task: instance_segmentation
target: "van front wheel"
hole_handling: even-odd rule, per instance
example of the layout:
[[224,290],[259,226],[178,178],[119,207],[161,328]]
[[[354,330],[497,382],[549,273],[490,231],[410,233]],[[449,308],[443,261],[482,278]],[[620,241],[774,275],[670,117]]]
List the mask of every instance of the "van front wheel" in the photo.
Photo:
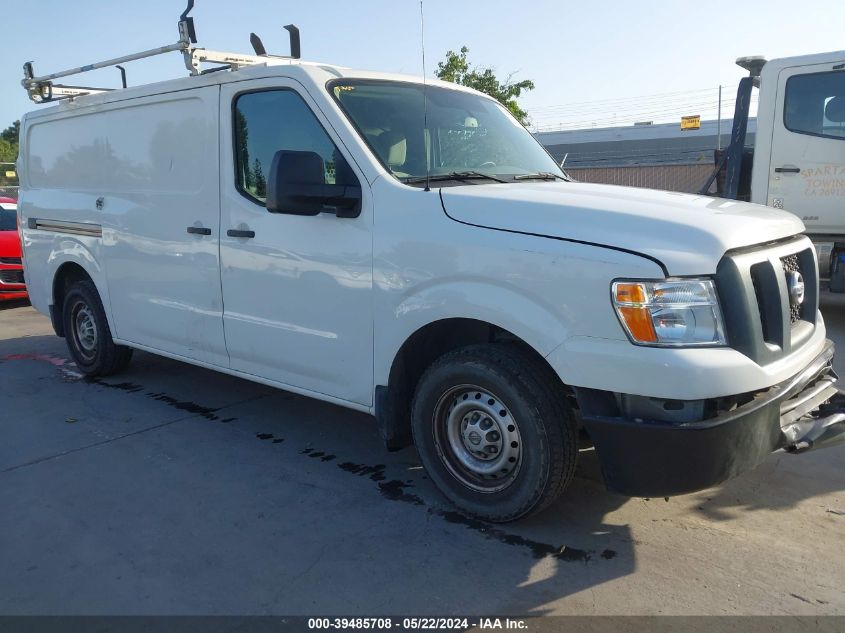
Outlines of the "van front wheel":
[[63,305],[63,323],[65,336],[69,351],[79,370],[88,376],[107,376],[123,370],[130,362],[133,350],[127,347],[116,345],[112,338],[101,300],[95,286],[91,281],[85,280],[74,283],[66,292]]
[[511,521],[538,511],[556,499],[572,478],[577,460],[577,440],[576,425],[562,392],[562,386],[548,368],[514,345],[487,344],[470,346],[448,353],[432,364],[419,381],[412,408],[412,427],[416,446],[428,474],[441,491],[456,505],[473,516],[496,522]]

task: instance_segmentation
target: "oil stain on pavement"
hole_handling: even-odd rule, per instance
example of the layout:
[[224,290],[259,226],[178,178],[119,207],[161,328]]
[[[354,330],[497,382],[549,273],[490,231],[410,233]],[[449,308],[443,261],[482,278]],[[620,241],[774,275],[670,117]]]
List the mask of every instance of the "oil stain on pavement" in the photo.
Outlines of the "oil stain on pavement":
[[[480,534],[487,540],[494,540],[507,545],[525,548],[530,551],[534,558],[541,559],[549,556],[565,562],[580,562],[584,564],[595,560],[595,550],[580,549],[563,545],[557,546],[542,542],[509,532],[484,521],[467,516],[454,510],[446,510],[430,506],[422,497],[407,490],[414,487],[411,480],[402,481],[397,479],[387,480],[386,464],[367,465],[347,461],[336,464],[339,469],[349,474],[367,478],[377,483],[380,494],[386,499],[410,504],[427,508],[428,514],[436,516],[451,524],[461,525]],[[308,447],[298,452],[302,455],[322,461],[332,461],[337,457]],[[611,560],[617,556],[617,551],[606,549],[599,553],[600,559]],[[265,441],[275,437],[270,433],[257,433],[256,437]]]

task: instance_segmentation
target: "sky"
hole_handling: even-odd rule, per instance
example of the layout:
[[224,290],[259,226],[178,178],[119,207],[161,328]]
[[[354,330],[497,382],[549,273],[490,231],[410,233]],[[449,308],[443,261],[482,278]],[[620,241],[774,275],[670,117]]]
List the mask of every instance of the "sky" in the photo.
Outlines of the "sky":
[[[679,119],[682,114],[702,114],[704,118],[715,118],[718,85],[724,85],[723,116],[729,119],[738,80],[746,73],[733,63],[738,56],[759,54],[771,58],[845,49],[845,2],[806,0],[798,4],[781,0],[711,0],[699,3],[658,1],[568,2],[548,0],[424,0],[427,73],[430,77],[447,52],[467,45],[472,64],[494,68],[501,78],[532,79],[537,87],[519,100],[530,116],[532,129],[602,127],[642,120],[664,121]],[[248,36],[252,30],[261,36],[269,53],[289,53],[284,24],[295,23],[302,32],[302,58],[356,68],[422,75],[419,0],[311,0],[307,1],[251,0],[197,0],[193,11],[200,47],[251,53]],[[20,85],[22,63],[31,59],[38,75],[176,42],[176,25],[185,0],[146,0],[142,2],[78,0],[30,0],[2,11],[7,28],[2,29],[4,54],[0,59],[0,129],[37,105],[30,102]],[[130,85],[183,76],[187,73],[178,52],[126,64]],[[81,85],[119,86],[118,71],[107,69],[81,75]]]

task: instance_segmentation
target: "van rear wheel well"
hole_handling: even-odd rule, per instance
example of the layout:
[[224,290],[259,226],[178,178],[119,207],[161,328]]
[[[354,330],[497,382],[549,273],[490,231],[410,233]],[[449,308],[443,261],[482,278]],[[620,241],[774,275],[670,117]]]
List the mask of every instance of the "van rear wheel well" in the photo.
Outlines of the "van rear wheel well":
[[83,267],[73,262],[66,262],[59,267],[53,280],[52,297],[52,303],[49,308],[52,325],[57,336],[61,337],[65,336],[62,314],[62,310],[66,293],[71,286],[79,281],[86,280],[94,282]]
[[527,343],[507,330],[480,320],[461,318],[438,320],[419,329],[406,340],[395,357],[389,374],[388,385],[377,385],[375,391],[375,413],[382,438],[389,450],[398,450],[411,444],[411,404],[417,384],[427,368],[440,357],[449,352],[467,346],[486,343],[509,343],[519,348],[535,361],[540,369],[549,373],[551,378],[563,391],[564,385],[543,356]]

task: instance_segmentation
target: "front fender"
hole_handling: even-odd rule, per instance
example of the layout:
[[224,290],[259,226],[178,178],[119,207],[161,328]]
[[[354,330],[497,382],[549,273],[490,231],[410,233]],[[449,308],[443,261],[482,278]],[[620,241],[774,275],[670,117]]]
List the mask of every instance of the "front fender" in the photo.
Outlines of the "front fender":
[[552,351],[567,335],[571,322],[542,299],[510,283],[475,279],[450,279],[415,287],[413,292],[403,297],[395,307],[379,314],[387,313],[391,317],[376,325],[375,350],[375,384],[387,385],[392,362],[403,345],[415,332],[434,322],[459,318],[476,320],[499,327],[518,337],[544,356]]

